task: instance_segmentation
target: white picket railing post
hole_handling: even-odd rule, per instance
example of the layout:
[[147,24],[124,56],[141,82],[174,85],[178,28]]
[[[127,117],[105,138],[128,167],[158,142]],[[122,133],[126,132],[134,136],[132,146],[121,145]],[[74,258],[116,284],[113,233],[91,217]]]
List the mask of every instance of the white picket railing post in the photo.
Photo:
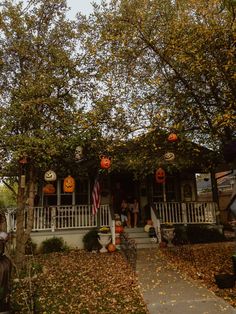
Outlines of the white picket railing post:
[[51,208],[51,228],[52,232],[55,232],[56,226],[56,211],[55,207],[50,208],[49,211]]

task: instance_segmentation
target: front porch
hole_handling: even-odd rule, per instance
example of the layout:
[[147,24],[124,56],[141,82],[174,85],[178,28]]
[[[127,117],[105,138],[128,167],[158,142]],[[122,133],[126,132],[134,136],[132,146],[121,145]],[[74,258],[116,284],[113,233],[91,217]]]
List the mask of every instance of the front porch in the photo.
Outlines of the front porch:
[[[112,239],[115,244],[115,220],[114,215],[109,204],[100,205],[100,209],[96,215],[92,215],[92,205],[53,206],[47,207],[34,207],[34,220],[32,232],[31,234],[32,240],[39,244],[41,242],[45,239],[53,236],[62,237],[67,243],[71,247],[83,248],[83,244],[82,239],[84,235],[89,229],[104,226],[110,226],[112,233]],[[213,202],[161,202],[159,203],[154,203],[151,209],[150,216],[154,223],[154,226],[157,230],[157,234],[160,234],[159,230],[162,224],[170,223],[175,224],[217,224],[217,204]],[[10,209],[6,210],[7,232],[14,232],[16,228],[16,209]]]

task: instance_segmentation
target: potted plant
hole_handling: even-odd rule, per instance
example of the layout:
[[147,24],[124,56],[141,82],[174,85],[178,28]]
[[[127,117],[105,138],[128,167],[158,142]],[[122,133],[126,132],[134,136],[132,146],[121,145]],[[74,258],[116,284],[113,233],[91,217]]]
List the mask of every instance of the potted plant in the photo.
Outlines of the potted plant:
[[103,246],[102,247],[100,250],[101,253],[107,252],[106,246],[111,242],[111,231],[109,227],[104,227],[106,226],[102,227],[101,227],[98,232],[98,239],[99,243]]
[[167,240],[167,246],[171,247],[172,245],[173,247],[172,240],[174,239],[175,233],[175,229],[173,224],[171,223],[167,223],[165,224],[161,227],[162,235],[165,240]]

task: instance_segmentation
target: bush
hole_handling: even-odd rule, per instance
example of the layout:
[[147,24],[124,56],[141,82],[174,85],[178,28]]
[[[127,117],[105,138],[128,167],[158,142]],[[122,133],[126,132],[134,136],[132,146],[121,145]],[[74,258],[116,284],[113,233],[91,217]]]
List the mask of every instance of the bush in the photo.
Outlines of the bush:
[[185,244],[189,243],[189,241],[187,231],[187,226],[180,225],[176,225],[175,228],[175,236],[172,242],[172,243],[176,245],[181,244]]
[[221,242],[226,241],[225,235],[221,233],[218,229],[213,226],[205,225],[191,225],[185,226],[181,225],[177,225],[176,227],[175,225],[175,237],[172,243],[176,245],[181,244],[188,244],[206,243]]
[[205,243],[222,242],[226,240],[225,236],[217,229],[213,226],[197,225],[189,225],[187,228],[187,232],[188,238],[190,243]]
[[37,244],[33,242],[31,238],[30,237],[26,243],[25,248],[25,254],[28,255],[34,255],[36,252],[37,248]]
[[83,240],[84,245],[84,249],[91,252],[91,251],[96,250],[96,251],[102,247],[99,242],[98,239],[98,233],[97,229],[93,229],[89,231],[84,235]]
[[42,242],[41,248],[41,252],[44,253],[59,252],[63,252],[67,250],[68,250],[68,248],[66,244],[65,244],[63,239],[62,238],[54,237],[49,239],[48,239]]

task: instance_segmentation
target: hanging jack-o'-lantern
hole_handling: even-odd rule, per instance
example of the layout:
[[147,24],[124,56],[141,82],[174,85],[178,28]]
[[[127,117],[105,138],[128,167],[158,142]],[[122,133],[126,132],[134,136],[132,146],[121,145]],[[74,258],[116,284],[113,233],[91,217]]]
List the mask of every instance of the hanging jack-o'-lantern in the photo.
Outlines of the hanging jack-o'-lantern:
[[175,157],[174,153],[170,152],[168,152],[164,154],[164,157],[165,161],[172,161],[176,158]]
[[24,165],[28,163],[28,157],[27,156],[23,156],[19,161],[20,164]]
[[63,186],[63,191],[66,193],[70,193],[74,192],[75,186],[75,179],[71,176],[70,175],[68,176],[64,179]]
[[161,167],[157,169],[156,172],[155,176],[157,184],[158,183],[164,183],[165,181],[165,172]]
[[176,133],[170,133],[168,137],[168,141],[171,142],[176,142],[178,138]]
[[49,183],[50,184],[46,184],[43,188],[43,193],[46,194],[54,194],[56,190],[53,184]]
[[102,169],[109,169],[111,165],[111,158],[106,156],[101,156],[101,158],[100,165]]
[[44,174],[44,180],[48,182],[55,181],[57,178],[56,173],[54,172],[55,171],[49,170]]

